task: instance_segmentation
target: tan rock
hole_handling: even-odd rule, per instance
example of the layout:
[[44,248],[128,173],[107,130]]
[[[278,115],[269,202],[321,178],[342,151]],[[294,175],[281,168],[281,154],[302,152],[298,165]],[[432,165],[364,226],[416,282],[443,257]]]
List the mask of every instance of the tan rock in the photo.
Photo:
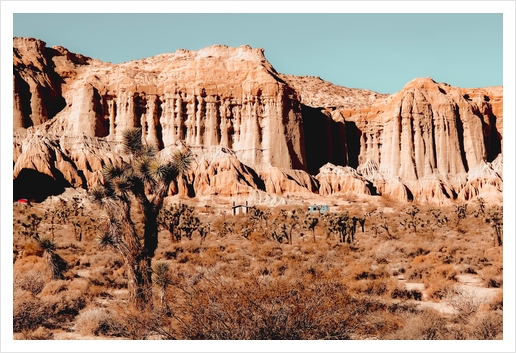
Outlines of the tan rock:
[[106,163],[122,163],[118,142],[124,129],[142,126],[145,142],[165,152],[179,144],[186,144],[196,151],[198,159],[194,170],[172,187],[171,192],[183,195],[200,195],[249,196],[259,191],[278,195],[294,193],[385,195],[394,199],[442,203],[452,199],[469,200],[481,195],[501,201],[503,186],[503,88],[499,87],[469,89],[455,87],[426,78],[413,79],[400,92],[391,95],[337,86],[315,77],[278,74],[265,58],[263,50],[244,46],[238,48],[216,45],[196,51],[184,50],[120,64],[106,63],[70,52],[62,47],[46,48],[44,41],[28,38],[14,38],[13,43],[13,114],[14,134],[13,157],[14,164],[13,179],[24,168],[32,169],[73,186],[89,186],[102,181],[101,168]]
[[315,178],[320,182],[319,190],[319,194],[324,196],[336,194],[347,194],[370,195],[369,182],[358,174],[353,168],[338,166],[328,163],[320,169],[320,171]]
[[318,182],[315,178],[304,171],[300,170],[282,170],[274,167],[258,173],[260,177],[265,183],[265,191],[272,194],[278,194],[278,195],[294,193],[312,193],[318,191]]

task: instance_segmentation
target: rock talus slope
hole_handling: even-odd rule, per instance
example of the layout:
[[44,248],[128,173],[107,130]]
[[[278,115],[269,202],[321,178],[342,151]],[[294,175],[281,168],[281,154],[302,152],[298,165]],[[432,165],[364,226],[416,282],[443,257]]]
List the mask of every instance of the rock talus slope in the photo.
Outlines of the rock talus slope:
[[119,145],[121,130],[141,126],[145,141],[161,150],[164,155],[171,149],[187,144],[197,156],[193,170],[174,190],[186,195],[214,195],[233,196],[254,194],[257,189],[270,194],[307,193],[338,196],[343,194],[384,195],[400,200],[439,202],[457,199],[466,200],[479,196],[501,201],[503,184],[502,173],[502,114],[503,92],[501,87],[469,89],[455,87],[426,78],[412,80],[398,93],[391,95],[337,86],[316,77],[300,77],[278,73],[265,58],[263,50],[244,46],[238,48],[216,45],[196,51],[183,50],[120,64],[111,64],[70,52],[62,47],[47,48],[45,42],[30,38],[13,38],[14,179],[21,183],[19,176],[29,170],[45,175],[61,185],[86,188],[102,180],[100,169],[104,163],[122,163]]

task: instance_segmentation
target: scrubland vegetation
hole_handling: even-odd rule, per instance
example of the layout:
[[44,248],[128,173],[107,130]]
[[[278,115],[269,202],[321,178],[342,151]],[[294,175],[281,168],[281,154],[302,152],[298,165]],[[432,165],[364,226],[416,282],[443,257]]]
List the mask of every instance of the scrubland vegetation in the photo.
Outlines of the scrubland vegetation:
[[[13,319],[15,339],[372,339],[502,339],[503,317],[502,207],[485,205],[480,198],[465,204],[435,208],[422,205],[398,203],[381,198],[362,202],[349,199],[346,206],[332,207],[328,214],[307,213],[303,206],[287,206],[274,208],[252,207],[247,214],[232,215],[229,207],[205,207],[194,199],[165,202],[157,218],[159,226],[157,247],[151,261],[152,281],[143,295],[149,300],[142,307],[131,297],[126,259],[104,238],[109,224],[106,213],[92,203],[71,198],[67,201],[14,207],[14,308]],[[145,218],[140,208],[133,208],[130,213],[137,233],[143,234]]]
[[14,302],[13,323],[15,339],[191,339],[244,340],[287,339],[291,340],[352,339],[502,339],[503,317],[502,207],[486,205],[481,198],[466,204],[435,208],[416,204],[396,203],[380,197],[361,201],[343,198],[324,214],[308,213],[307,205],[299,202],[283,207],[251,207],[246,214],[232,215],[229,205],[208,208],[195,199],[165,201],[169,185],[188,170],[191,157],[187,150],[176,152],[168,162],[159,161],[155,149],[142,145],[141,130],[129,130],[124,135],[125,153],[131,157],[121,166],[105,165],[103,171],[104,183],[89,190],[88,194],[30,206],[14,205]]

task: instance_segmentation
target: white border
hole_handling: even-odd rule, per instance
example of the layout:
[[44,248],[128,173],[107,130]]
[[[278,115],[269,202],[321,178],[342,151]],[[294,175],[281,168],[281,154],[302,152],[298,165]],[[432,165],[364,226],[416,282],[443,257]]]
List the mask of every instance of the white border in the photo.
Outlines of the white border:
[[[74,352],[101,351],[126,352],[154,351],[158,352],[181,351],[239,352],[275,351],[296,352],[335,351],[374,351],[397,352],[444,351],[485,352],[489,351],[516,352],[514,337],[514,310],[514,212],[515,180],[514,165],[515,139],[511,136],[515,129],[515,83],[514,79],[515,61],[515,3],[511,1],[273,1],[126,1],[122,2],[106,1],[1,1],[1,103],[1,165],[1,188],[3,196],[1,206],[2,234],[2,272],[1,281],[2,314],[1,351]],[[429,342],[349,341],[328,342],[310,341],[295,342],[283,341],[208,341],[178,342],[171,341],[159,342],[121,341],[13,341],[12,336],[12,259],[11,255],[12,243],[12,132],[12,73],[11,68],[12,56],[13,12],[32,13],[122,13],[190,12],[195,13],[246,13],[250,12],[269,13],[481,13],[503,13],[504,19],[504,118],[504,148],[505,154],[504,179],[508,181],[504,186],[504,219],[506,231],[504,265],[505,269],[504,294],[504,341]]]

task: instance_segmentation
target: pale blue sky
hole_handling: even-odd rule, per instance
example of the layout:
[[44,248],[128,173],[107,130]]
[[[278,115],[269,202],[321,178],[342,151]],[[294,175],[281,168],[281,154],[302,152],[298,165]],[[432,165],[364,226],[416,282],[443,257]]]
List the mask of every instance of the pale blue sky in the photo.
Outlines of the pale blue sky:
[[215,44],[238,46],[245,44],[265,49],[265,55],[278,72],[299,75],[313,75],[343,86],[369,89],[383,93],[396,93],[408,82],[417,77],[431,77],[436,81],[462,87],[480,87],[503,84],[502,56],[503,52],[502,33],[502,14],[469,13],[465,14],[345,14],[316,14],[312,13],[292,14],[265,14],[255,13],[225,14],[201,13],[165,14],[87,14],[83,13],[67,14],[15,14],[13,18],[13,36],[34,37],[44,40],[48,46],[61,45],[72,51],[113,63],[128,61],[167,52],[174,52],[179,48],[195,50]]

